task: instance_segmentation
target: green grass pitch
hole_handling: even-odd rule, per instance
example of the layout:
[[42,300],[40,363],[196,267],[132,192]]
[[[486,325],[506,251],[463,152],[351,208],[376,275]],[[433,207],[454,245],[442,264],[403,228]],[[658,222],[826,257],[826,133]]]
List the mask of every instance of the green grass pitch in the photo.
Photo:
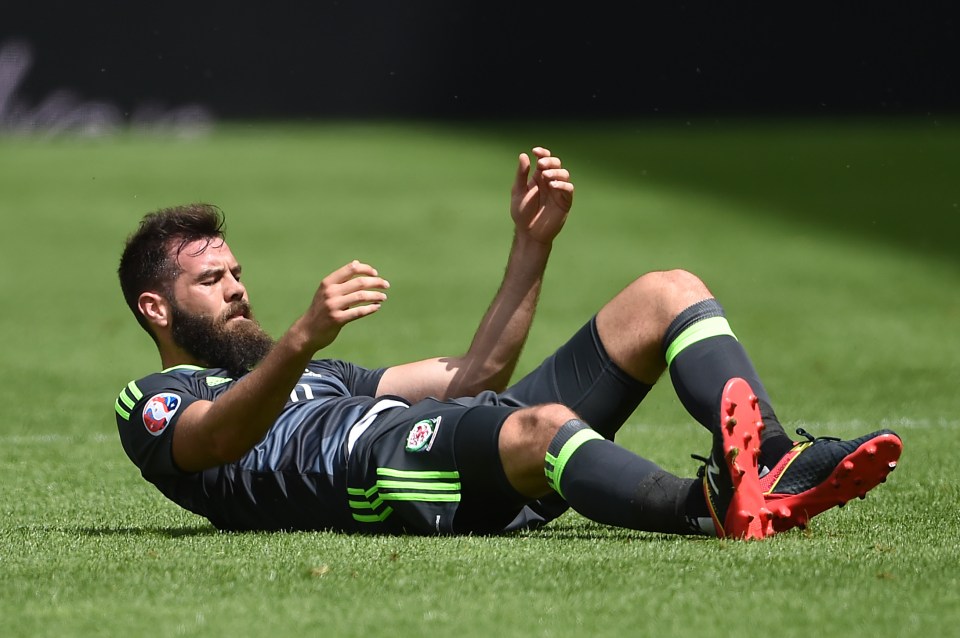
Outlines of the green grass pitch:
[[[2,138],[0,142],[0,482],[0,636],[105,635],[551,636],[946,635],[960,627],[960,496],[954,463],[960,441],[960,260],[958,250],[960,125],[926,119],[916,121],[573,123],[475,125],[320,123],[309,125],[231,125],[193,141],[133,135],[97,140]],[[900,468],[868,498],[814,519],[810,528],[751,543],[668,537],[603,528],[570,512],[543,531],[491,538],[370,538],[327,533],[223,534],[163,499],[124,456],[116,435],[112,403],[123,384],[158,368],[157,354],[124,307],[114,273],[122,241],[144,212],[175,203],[206,200],[225,208],[232,249],[239,256],[258,317],[276,335],[304,310],[320,278],[352,258],[367,260],[391,281],[390,299],[378,315],[348,327],[326,354],[374,367],[463,351],[499,281],[510,240],[508,193],[517,153],[537,144],[549,146],[567,162],[577,188],[573,213],[553,252],[540,310],[518,372],[529,370],[632,278],[646,270],[683,267],[698,273],[717,295],[763,376],[786,428],[849,437],[880,427],[894,427],[906,441]],[[692,475],[709,436],[684,413],[665,378],[623,430],[619,442],[679,474]]]

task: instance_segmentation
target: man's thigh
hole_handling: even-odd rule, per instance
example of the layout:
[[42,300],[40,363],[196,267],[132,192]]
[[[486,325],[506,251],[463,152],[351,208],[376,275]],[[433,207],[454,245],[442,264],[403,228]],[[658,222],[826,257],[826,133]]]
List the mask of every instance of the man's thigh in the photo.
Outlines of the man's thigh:
[[624,424],[650,390],[650,386],[633,379],[616,365],[607,354],[598,336],[595,317],[586,324],[565,344],[536,368],[500,395],[501,404],[521,407],[549,403],[560,403],[570,408],[600,433],[609,438]]

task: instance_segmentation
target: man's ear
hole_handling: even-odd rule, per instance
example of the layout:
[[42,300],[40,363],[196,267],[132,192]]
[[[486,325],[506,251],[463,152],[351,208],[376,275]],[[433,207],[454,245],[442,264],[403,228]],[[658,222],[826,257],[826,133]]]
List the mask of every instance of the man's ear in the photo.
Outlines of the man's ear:
[[170,306],[163,296],[154,292],[142,292],[138,299],[138,308],[140,312],[145,318],[148,323],[156,327],[165,328],[169,326],[171,317],[171,313]]

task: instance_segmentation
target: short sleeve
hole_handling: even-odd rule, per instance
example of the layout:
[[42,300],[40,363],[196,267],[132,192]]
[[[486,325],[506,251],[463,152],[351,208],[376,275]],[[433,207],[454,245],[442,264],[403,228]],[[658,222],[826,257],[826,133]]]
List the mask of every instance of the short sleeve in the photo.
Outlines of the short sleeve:
[[115,404],[117,423],[122,445],[127,455],[140,469],[144,477],[163,475],[180,475],[184,474],[175,465],[172,454],[172,439],[178,418],[188,406],[199,399],[186,382],[171,375],[157,374],[128,384],[121,392]]
[[340,380],[353,396],[364,396],[375,397],[380,380],[386,370],[385,368],[369,369],[341,360],[318,360],[310,363],[308,369],[315,372],[331,374]]

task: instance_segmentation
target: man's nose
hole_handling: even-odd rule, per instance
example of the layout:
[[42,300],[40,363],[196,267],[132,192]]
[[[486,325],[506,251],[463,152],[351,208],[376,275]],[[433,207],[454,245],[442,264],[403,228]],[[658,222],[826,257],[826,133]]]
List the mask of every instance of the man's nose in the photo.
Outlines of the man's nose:
[[243,299],[245,294],[245,288],[242,283],[231,275],[228,278],[228,283],[225,289],[225,293],[227,301],[234,301]]

